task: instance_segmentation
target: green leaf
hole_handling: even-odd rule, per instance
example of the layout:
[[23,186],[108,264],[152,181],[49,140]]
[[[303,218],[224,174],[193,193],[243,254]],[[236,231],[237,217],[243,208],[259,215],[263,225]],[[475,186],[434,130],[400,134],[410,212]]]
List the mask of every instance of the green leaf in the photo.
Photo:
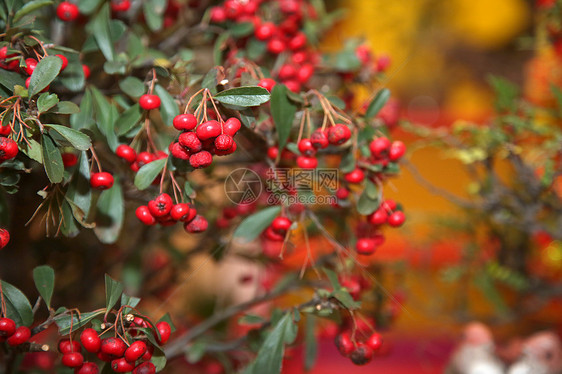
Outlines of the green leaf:
[[105,136],[107,143],[113,151],[118,145],[118,140],[115,132],[114,125],[118,115],[116,108],[107,101],[107,100],[98,89],[94,87],[90,87],[93,99],[96,124],[101,133]]
[[71,125],[74,129],[78,129],[87,128],[94,124],[93,113],[93,102],[92,95],[91,91],[87,89],[84,94],[80,103],[80,112],[75,114],[71,115],[70,120]]
[[47,92],[46,92],[42,94],[41,94],[37,100],[37,108],[40,113],[48,111],[51,108],[56,105],[59,101],[59,100],[56,94],[51,94]]
[[106,61],[104,64],[103,69],[104,67],[104,72],[110,75],[120,74],[121,75],[125,74],[126,70],[127,61],[120,59],[121,60]]
[[59,80],[67,89],[73,92],[79,92],[83,91],[85,84],[86,79],[83,71],[82,62],[78,53],[74,51],[74,53],[68,53],[67,51],[68,64],[63,73],[60,74]]
[[78,166],[74,172],[73,178],[70,182],[65,198],[69,200],[79,208],[82,212],[73,211],[74,216],[78,222],[83,223],[86,221],[90,209],[92,197],[92,192],[89,181],[90,179],[90,171],[88,158],[86,152],[82,152],[78,161]]
[[76,222],[76,219],[74,218],[72,206],[68,199],[65,199],[61,205],[61,210],[62,220],[60,228],[62,235],[71,238],[76,237],[80,232],[80,228]]
[[2,74],[0,74],[0,84],[5,87],[10,91],[10,93],[14,91],[14,87],[17,86],[24,86],[25,82],[21,75],[15,72],[8,71],[6,70],[2,70]]
[[374,198],[370,197],[366,188],[360,196],[357,202],[357,210],[359,214],[364,215],[368,215],[374,212],[380,206],[380,202],[378,196]]
[[372,181],[368,180],[367,179],[365,186],[365,192],[371,200],[372,199],[377,199],[378,195],[378,191],[379,192],[377,187]]
[[51,306],[51,301],[54,289],[55,275],[54,270],[50,266],[45,265],[36,267],[33,271],[33,277],[35,284],[36,288],[46,304],[49,310]]
[[104,56],[108,61],[113,61],[115,57],[115,53],[113,43],[111,39],[110,26],[110,4],[107,2],[102,5],[102,6],[98,12],[93,18],[91,22],[92,32],[95,38],[97,44]]
[[258,106],[270,100],[270,94],[266,89],[256,86],[247,86],[243,87],[233,88],[220,92],[213,97],[218,101],[225,104],[234,105],[241,107],[247,107]]
[[223,52],[227,46],[227,42],[230,37],[230,33],[227,31],[223,31],[217,38],[214,45],[213,50],[213,59],[215,65],[221,65],[223,58],[222,59]]
[[62,61],[59,57],[55,56],[47,56],[39,61],[36,67],[31,76],[28,92],[29,97],[31,97],[43,90],[46,87],[57,77],[60,72],[62,65]]
[[68,335],[71,331],[76,331],[87,324],[95,318],[99,316],[104,314],[104,310],[99,310],[101,311],[97,311],[86,313],[82,313],[78,317],[77,313],[73,313],[71,319],[70,315],[65,314],[54,317],[54,320],[59,329],[59,333],[61,336]]
[[114,243],[118,237],[123,223],[124,213],[124,203],[122,190],[118,178],[115,176],[115,182],[112,188],[109,189],[102,192],[98,200],[97,208],[95,233],[102,243],[109,244]]
[[129,76],[131,77],[127,77],[119,82],[119,86],[122,91],[128,95],[132,97],[137,98],[141,96],[145,93],[146,89],[144,83],[139,79],[135,77]]
[[132,308],[134,308],[140,303],[141,299],[137,297],[130,296],[123,293],[121,296],[121,306],[125,306],[126,305],[131,307],[131,308],[124,308],[122,313],[126,314],[130,312]]
[[12,23],[15,24],[22,18],[27,15],[45,6],[47,6],[53,4],[53,0],[33,0],[35,1],[28,2],[17,11],[12,19]]
[[550,87],[551,91],[553,94],[556,100],[558,109],[558,117],[562,117],[562,89],[553,84],[551,84]]
[[88,15],[92,13],[96,10],[103,0],[78,0],[77,3],[78,6],[81,14],[84,14]]
[[377,115],[378,113],[384,106],[388,101],[390,97],[390,89],[384,88],[378,92],[369,105],[367,109],[365,114],[365,118],[370,119]]
[[64,167],[60,151],[55,144],[51,137],[45,134],[41,137],[42,149],[42,157],[45,170],[48,177],[51,183],[59,183],[62,181],[64,173]]
[[247,314],[238,319],[238,324],[241,325],[247,325],[262,324],[266,322],[266,320],[262,317],[258,315],[248,314]]
[[349,173],[355,169],[356,165],[356,161],[354,152],[348,152],[346,153],[345,153],[341,160],[341,162],[339,168],[342,173]]
[[152,31],[156,31],[161,29],[163,24],[163,15],[167,5],[167,0],[148,0],[143,3],[143,9],[145,18],[148,26]]
[[17,326],[30,326],[33,322],[33,314],[31,305],[25,295],[18,289],[9,283],[0,280],[0,286],[2,289],[6,306],[5,315],[15,321]]
[[306,319],[305,330],[305,356],[304,363],[306,372],[307,371],[311,370],[314,366],[316,362],[318,354],[318,345],[316,336],[315,332],[316,328],[316,316],[309,314]]
[[489,76],[488,81],[493,88],[495,92],[496,96],[495,105],[497,111],[511,111],[515,110],[517,106],[517,102],[516,100],[519,94],[518,86],[511,82],[506,79],[500,77],[494,76]]
[[50,128],[58,133],[74,146],[78,150],[84,151],[88,150],[91,146],[91,141],[89,136],[77,130],[67,127],[60,125],[56,125],[50,124],[45,126]]
[[253,33],[254,29],[254,23],[252,22],[242,22],[240,23],[236,23],[229,27],[229,32],[234,36],[238,38],[247,36]]
[[106,316],[121,298],[123,290],[123,286],[121,282],[116,281],[107,274],[105,274],[105,284],[106,306]]
[[350,310],[354,310],[359,308],[361,304],[360,302],[355,301],[348,291],[344,289],[341,289],[334,292],[333,295],[346,309]]
[[143,190],[149,187],[164,167],[168,159],[158,159],[142,166],[138,171],[135,177],[134,182],[135,186],[140,190]]
[[142,116],[143,112],[141,109],[139,104],[137,103],[126,110],[121,114],[116,122],[115,129],[119,136],[127,134],[130,131],[138,124]]
[[68,101],[61,101],[63,102],[58,102],[55,107],[50,110],[50,112],[60,114],[72,114],[79,113],[80,109],[77,105],[72,102]]
[[288,90],[286,86],[282,84],[277,84],[272,88],[271,99],[271,112],[276,128],[278,139],[278,143],[279,149],[283,149],[290,135],[293,122],[296,111],[296,107],[289,99],[287,95]]
[[20,150],[26,154],[29,158],[36,161],[41,164],[43,163],[42,152],[42,147],[40,143],[39,143],[34,139],[28,139],[28,140],[30,144],[29,145],[25,144],[20,145]]
[[246,242],[249,242],[257,238],[271,223],[280,213],[282,207],[278,206],[272,206],[274,207],[269,207],[262,210],[249,216],[242,221],[235,231],[233,235],[234,238],[239,238]]
[[187,350],[186,354],[186,358],[189,363],[194,364],[200,361],[206,353],[207,345],[204,341],[198,341],[188,347]]
[[179,109],[178,105],[172,96],[168,92],[168,91],[161,86],[156,84],[155,89],[156,94],[160,97],[161,101],[160,113],[163,121],[165,125],[171,126],[173,120],[175,116],[179,115]]

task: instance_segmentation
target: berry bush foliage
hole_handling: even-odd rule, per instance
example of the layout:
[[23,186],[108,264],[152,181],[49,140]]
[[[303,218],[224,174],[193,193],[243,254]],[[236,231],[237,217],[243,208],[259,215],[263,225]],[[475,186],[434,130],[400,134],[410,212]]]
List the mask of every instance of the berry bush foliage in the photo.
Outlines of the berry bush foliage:
[[[1,282],[0,356],[7,373],[56,367],[56,372],[95,373],[152,373],[160,371],[174,358],[185,357],[191,365],[203,365],[208,372],[280,373],[283,360],[295,347],[305,346],[307,369],[314,365],[319,334],[333,335],[340,353],[358,365],[368,364],[384,342],[379,332],[397,313],[397,299],[386,292],[379,279],[383,267],[368,265],[384,241],[384,230],[401,226],[406,219],[400,204],[384,197],[383,184],[399,172],[398,163],[406,151],[403,142],[390,140],[389,130],[396,125],[398,108],[383,85],[390,61],[387,55],[376,55],[360,40],[349,40],[338,52],[322,53],[320,39],[342,14],[328,11],[321,0],[227,0],[221,3],[199,0],[8,0],[0,4],[0,122],[0,173],[2,220],[0,256],[27,249],[10,242],[10,234],[33,229],[47,237],[62,238],[86,258],[87,251],[116,251],[133,264],[117,266],[110,255],[102,265],[134,274],[140,285],[147,278],[135,263],[156,244],[169,249],[165,266],[176,272],[196,254],[206,253],[219,263],[233,248],[260,246],[259,252],[247,251],[242,256],[264,268],[267,275],[255,298],[198,317],[174,316],[177,332],[168,314],[156,321],[138,309],[141,286],[133,297],[123,292],[127,285],[105,276],[105,307],[89,311],[50,305],[57,298],[54,269],[39,263],[32,273],[40,297],[33,307],[26,296],[6,280]],[[213,186],[223,186],[232,170],[251,170],[267,188],[253,200],[229,201]],[[282,176],[334,172],[336,184],[316,186],[287,184]],[[26,355],[54,351],[56,342],[37,343],[40,332],[58,326],[60,359],[48,363]],[[26,227],[10,227],[16,201],[37,205]],[[181,230],[192,250],[176,251],[168,238]],[[301,266],[288,266],[285,257],[305,252]],[[223,328],[229,326],[249,326],[241,336]],[[373,94],[361,99],[354,94],[361,85]],[[317,238],[324,240],[321,251],[310,249]],[[265,304],[267,312],[256,315],[252,309]],[[283,297],[292,297],[292,304],[275,302]],[[180,280],[171,276],[166,287]],[[84,244],[98,239],[98,247]],[[31,268],[19,271],[31,276]]]

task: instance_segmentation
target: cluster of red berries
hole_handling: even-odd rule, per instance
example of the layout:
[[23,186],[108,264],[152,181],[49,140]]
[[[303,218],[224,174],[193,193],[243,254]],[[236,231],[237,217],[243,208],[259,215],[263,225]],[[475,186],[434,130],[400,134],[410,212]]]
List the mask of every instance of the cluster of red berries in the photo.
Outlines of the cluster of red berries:
[[316,157],[315,157],[317,150],[327,148],[329,144],[337,146],[343,144],[349,140],[351,136],[351,131],[348,126],[341,124],[335,124],[326,130],[318,129],[313,132],[309,138],[304,138],[299,141],[298,146],[301,155],[296,158],[297,166],[303,169],[313,169],[317,167],[318,161]]
[[181,132],[177,142],[171,143],[169,147],[170,152],[175,158],[188,161],[193,168],[205,168],[212,165],[213,155],[221,156],[228,155],[236,151],[237,145],[233,138],[240,129],[241,125],[240,121],[236,118],[232,117],[223,122],[222,119],[216,120],[211,120],[198,124],[197,118],[192,114],[187,113],[176,116],[173,121],[173,127]]
[[[72,368],[76,374],[95,374],[99,372],[98,365],[94,362],[86,362],[82,353],[82,348],[89,353],[95,354],[100,361],[110,362],[112,370],[117,373],[152,374],[156,373],[156,368],[150,360],[154,351],[154,346],[147,340],[141,337],[129,344],[120,337],[113,337],[101,338],[96,330],[92,328],[86,328],[82,332],[78,341],[67,339],[59,340],[58,349],[62,356],[62,364],[67,367]],[[171,327],[165,320],[156,324],[159,335],[154,331],[154,336],[159,344],[164,344],[168,341],[171,334]],[[130,326],[134,327],[148,327],[147,322],[139,317],[135,317]],[[136,330],[131,330],[131,335],[136,336]]]
[[[121,144],[116,149],[116,155],[120,158],[124,160],[129,164],[130,168],[134,173],[138,172],[141,167],[154,161],[160,159],[164,159],[169,156],[163,151],[159,151],[155,153],[151,153],[147,151],[137,153],[133,148],[128,145]],[[155,177],[155,181],[157,181],[159,177]]]
[[197,233],[204,232],[208,227],[208,223],[205,217],[197,214],[197,211],[191,204],[183,203],[174,204],[172,198],[166,193],[162,193],[146,204],[139,206],[136,210],[136,217],[144,224],[149,226],[157,223],[163,226],[175,225],[178,221],[183,223],[185,231],[189,233]]
[[31,336],[31,332],[29,328],[25,326],[21,326],[17,327],[15,322],[10,318],[0,318],[0,343],[5,341],[9,346],[14,347],[18,346],[25,343],[29,340]]
[[372,334],[363,342],[354,342],[351,338],[351,334],[347,331],[345,331],[336,336],[335,341],[336,346],[341,355],[349,358],[356,365],[366,365],[372,360],[375,352],[379,350],[382,345],[382,338],[380,334],[376,332]]
[[359,275],[352,274],[344,276],[340,275],[338,278],[341,286],[345,287],[354,300],[358,300],[361,298],[361,294],[365,291],[371,289],[371,282],[366,278]]
[[368,45],[363,44],[358,46],[355,50],[355,54],[363,66],[371,68],[374,72],[381,73],[386,71],[390,65],[391,61],[389,56],[385,54],[380,55],[375,58],[371,49]]
[[284,216],[280,216],[275,218],[267,229],[263,233],[264,237],[269,240],[275,242],[280,242],[284,241],[287,233],[290,229],[292,225],[292,221],[288,218]]

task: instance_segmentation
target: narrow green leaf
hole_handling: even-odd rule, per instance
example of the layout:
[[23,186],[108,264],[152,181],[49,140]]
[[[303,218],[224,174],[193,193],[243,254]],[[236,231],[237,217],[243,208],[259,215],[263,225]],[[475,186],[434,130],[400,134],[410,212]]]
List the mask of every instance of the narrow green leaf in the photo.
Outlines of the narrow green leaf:
[[111,39],[110,26],[110,4],[107,2],[102,5],[102,6],[98,12],[93,18],[91,22],[92,32],[99,48],[105,57],[109,61],[113,61],[115,57],[115,53],[113,43]]
[[307,371],[311,370],[314,366],[316,362],[318,354],[318,344],[316,336],[316,316],[309,314],[306,319],[305,330],[305,356],[304,360],[305,370]]
[[45,6],[47,6],[53,4],[53,0],[35,0],[27,3],[18,10],[15,14],[12,20],[12,23],[15,24],[22,18],[27,15]]
[[163,24],[163,15],[166,8],[167,2],[166,0],[148,0],[143,3],[143,9],[145,18],[148,26],[152,31],[156,31],[161,29]]
[[79,155],[78,165],[71,180],[65,197],[76,205],[81,211],[81,215],[73,210],[74,216],[78,222],[83,223],[86,221],[90,209],[92,197],[91,187],[89,182],[90,176],[89,161],[86,152],[82,152],[80,156]]
[[54,317],[54,320],[59,329],[59,333],[61,336],[68,335],[71,331],[75,331],[79,329],[87,324],[95,318],[104,314],[103,310],[99,311],[85,313],[81,313],[79,317],[77,313],[72,313],[72,319],[70,316],[65,314]]
[[59,101],[59,100],[56,94],[51,94],[47,92],[46,92],[42,94],[41,94],[37,100],[37,108],[40,113],[48,111],[48,110],[56,105]]
[[139,122],[142,116],[143,112],[141,109],[139,104],[137,103],[126,110],[121,114],[115,124],[115,128],[117,135],[121,136],[126,134],[134,128]]
[[124,203],[122,189],[117,176],[113,187],[102,192],[97,202],[96,226],[93,230],[102,243],[109,244],[113,243],[117,240],[123,224],[124,212]]
[[270,100],[270,94],[266,89],[256,86],[247,86],[243,87],[233,88],[220,92],[213,97],[218,101],[225,104],[234,105],[241,107],[247,107],[258,106]]
[[495,92],[496,96],[495,105],[497,111],[512,111],[516,109],[517,105],[517,98],[519,94],[519,89],[517,85],[511,82],[504,78],[492,75],[488,77],[488,81],[493,88]]
[[257,238],[271,223],[279,214],[281,210],[281,206],[272,206],[274,207],[269,207],[262,210],[249,216],[243,220],[234,232],[233,237],[241,239],[246,242],[249,242]]
[[67,127],[60,125],[56,125],[50,124],[45,126],[57,132],[69,142],[77,149],[83,151],[88,150],[91,146],[91,141],[89,136],[77,130]]
[[98,7],[103,0],[78,0],[77,3],[78,6],[81,14],[85,14],[88,15],[94,12]]
[[223,31],[217,38],[214,45],[213,50],[213,54],[214,64],[218,66],[222,64],[223,58],[223,52],[227,46],[227,42],[231,35],[230,35],[229,31]]
[[33,271],[33,277],[35,284],[36,288],[46,304],[49,310],[51,306],[51,301],[54,289],[55,275],[54,270],[50,266],[45,265],[36,267]]
[[0,280],[0,286],[3,292],[6,308],[5,315],[13,320],[17,326],[30,326],[33,322],[33,314],[31,305],[25,295],[18,289],[9,283],[5,281]]
[[122,91],[128,95],[132,97],[137,98],[143,95],[146,91],[146,87],[143,82],[139,79],[131,76],[119,81],[119,86]]
[[61,101],[63,102],[58,102],[49,112],[60,114],[74,114],[80,112],[80,110],[79,106],[78,106],[72,102],[68,101]]
[[41,91],[51,83],[58,75],[62,66],[62,61],[59,57],[55,56],[47,56],[39,61],[36,67],[31,76],[28,92],[29,97],[33,96]]
[[329,280],[334,290],[339,290],[341,287],[341,285],[338,279],[337,275],[333,270],[326,268],[322,268],[323,272],[325,273]]
[[44,163],[44,167],[47,175],[51,183],[59,183],[62,181],[64,173],[64,167],[60,151],[55,144],[51,137],[45,134],[41,137],[42,149],[42,158]]
[[87,128],[95,124],[93,117],[93,103],[92,94],[90,90],[86,89],[83,97],[80,103],[80,112],[75,114],[71,115],[70,120],[71,125],[73,128],[78,130],[83,128]]
[[179,109],[178,105],[172,96],[168,92],[168,91],[161,86],[156,84],[155,89],[156,94],[160,97],[161,101],[160,113],[163,121],[165,125],[171,126],[173,120],[175,116],[179,115]]
[[279,149],[283,149],[290,135],[291,130],[296,111],[296,106],[288,99],[287,92],[288,91],[286,86],[282,84],[277,84],[272,88],[271,99],[271,112],[276,127]]
[[105,274],[105,284],[106,306],[106,316],[109,312],[116,304],[121,298],[123,290],[123,286],[121,282],[116,281],[107,274]]
[[164,167],[168,159],[158,159],[142,166],[139,170],[135,176],[134,183],[139,190],[143,190],[149,187]]
[[186,358],[189,363],[194,364],[200,361],[206,353],[207,345],[204,341],[198,341],[188,347],[187,350],[186,354]]
[[369,105],[367,109],[365,114],[365,118],[370,119],[377,115],[378,113],[384,106],[388,101],[390,97],[390,89],[384,88],[378,92]]
[[121,296],[121,306],[125,306],[126,305],[130,307],[132,308],[129,308],[124,308],[123,313],[126,314],[130,312],[133,307],[134,308],[140,303],[141,299],[137,297],[127,295],[123,293]]

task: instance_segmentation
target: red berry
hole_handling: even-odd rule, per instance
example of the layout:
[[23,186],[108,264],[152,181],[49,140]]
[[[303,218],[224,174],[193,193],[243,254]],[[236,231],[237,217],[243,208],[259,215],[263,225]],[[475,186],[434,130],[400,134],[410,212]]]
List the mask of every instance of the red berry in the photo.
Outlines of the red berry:
[[184,147],[179,144],[179,142],[175,142],[170,144],[169,149],[170,152],[173,157],[183,160],[189,160],[190,155],[191,155],[189,151],[187,151]]
[[340,333],[342,334],[337,335],[335,339],[335,344],[337,348],[341,355],[346,357],[350,355],[354,348],[353,342],[352,342],[350,337],[349,334],[345,333]]
[[302,155],[307,156],[312,156],[316,153],[316,149],[312,144],[311,140],[307,138],[304,138],[300,140],[298,144],[298,148]]
[[181,134],[180,135],[178,141],[180,145],[188,149],[190,153],[195,153],[201,151],[202,147],[202,145],[201,141],[197,135],[193,132],[185,132]]
[[99,370],[97,364],[96,364],[92,362],[84,362],[82,366],[78,368],[75,369],[74,374],[98,374]]
[[404,222],[406,217],[404,213],[400,211],[396,211],[389,215],[387,222],[392,227],[397,227],[401,226]]
[[373,352],[371,348],[366,345],[362,343],[358,343],[356,348],[352,352],[350,356],[351,361],[356,365],[366,365],[372,360],[373,356]]
[[56,56],[60,58],[62,62],[61,71],[65,70],[68,64],[68,60],[64,55],[58,54],[54,56]]
[[283,217],[277,217],[272,221],[271,226],[274,231],[280,234],[285,234],[290,228],[292,224],[291,219],[290,221],[287,217],[281,216]]
[[145,354],[147,350],[147,346],[145,342],[143,341],[137,340],[129,346],[125,352],[124,357],[127,361],[133,363],[139,359]]
[[148,348],[144,355],[143,355],[141,359],[145,361],[149,361],[152,357],[154,350],[154,346],[152,345],[148,345]]
[[[90,77],[91,71],[89,67],[83,63],[82,68],[85,79],[88,79]],[[97,369],[97,366],[96,367]]]
[[255,35],[256,39],[263,41],[270,39],[274,34],[276,30],[276,25],[271,22],[266,22],[258,26],[255,30]]
[[278,74],[279,78],[283,81],[288,80],[296,76],[297,72],[296,68],[295,67],[291,65],[285,64],[286,65],[282,65],[280,69]]
[[305,64],[298,69],[296,77],[297,81],[301,83],[302,84],[306,84],[311,78],[314,74],[315,70],[314,66],[311,64]]
[[275,37],[273,37],[268,41],[267,48],[268,51],[274,54],[279,54],[285,51],[286,50],[286,46],[284,41],[279,38]]
[[276,84],[276,82],[274,79],[268,78],[264,78],[260,80],[257,85],[261,87],[266,89],[267,91],[271,92],[273,88]]
[[78,7],[74,4],[67,1],[62,1],[58,6],[56,10],[57,17],[63,21],[67,21],[66,22],[75,20],[78,16],[79,15],[79,11]]
[[214,138],[221,134],[221,127],[220,123],[214,120],[213,120],[202,123],[198,126],[196,131],[197,137],[201,140],[205,140],[209,139]]
[[370,145],[369,145],[371,153],[376,158],[380,158],[384,156],[388,151],[391,145],[391,143],[389,139],[385,137],[380,137],[371,141]]
[[102,339],[101,346],[101,352],[113,358],[121,358],[124,354],[127,347],[125,343],[119,338],[112,337],[108,338]]
[[279,154],[279,149],[277,146],[273,146],[268,148],[267,153],[268,158],[273,159],[271,160],[276,160]]
[[101,346],[101,340],[97,332],[92,328],[87,328],[83,330],[80,336],[80,341],[85,350],[92,353],[96,353],[100,350]]
[[25,71],[28,75],[32,75],[32,74],[35,69],[37,65],[38,61],[32,58],[28,58],[25,60],[26,66]]
[[233,137],[229,135],[225,134],[221,134],[215,139],[214,144],[216,149],[219,150],[226,151],[224,150],[229,150],[232,146],[234,142]]
[[311,135],[310,139],[311,141],[313,146],[317,149],[322,149],[327,147],[329,143],[328,138],[325,132],[321,129],[316,129]]
[[28,88],[29,88],[30,84],[31,77],[28,77],[25,81],[25,87]]
[[[3,228],[0,228],[0,250],[2,249],[9,243],[10,239],[10,235],[8,230]],[[2,336],[1,330],[2,328],[1,321],[5,320],[4,319],[0,319],[0,339]]]
[[284,241],[285,237],[285,235],[274,231],[272,227],[270,226],[265,230],[264,234],[265,238],[269,239],[271,241],[280,242]]
[[12,319],[8,318],[0,318],[0,339],[12,337],[11,336],[15,333],[16,329],[16,325],[14,321]]
[[289,42],[289,49],[293,50],[293,51],[301,49],[305,47],[307,42],[307,40],[306,35],[302,32],[300,32],[292,38]]
[[136,367],[133,372],[133,374],[154,374],[156,373],[156,369],[154,365],[150,362],[144,362]]
[[116,155],[129,163],[133,163],[137,159],[137,155],[135,150],[131,147],[127,145],[121,144],[123,145],[119,145],[116,149]]
[[113,360],[113,357],[100,351],[96,355],[100,360],[105,362],[109,362]]
[[119,373],[127,373],[133,371],[135,367],[134,363],[132,363],[128,362],[125,358],[119,358],[112,361],[111,362],[111,367],[114,372]]
[[90,184],[92,188],[99,190],[106,190],[112,187],[114,183],[114,179],[112,175],[110,173],[106,172],[97,172],[99,173],[95,173],[91,174],[90,180]]
[[372,53],[369,47],[369,46],[363,44],[363,45],[358,46],[355,51],[355,54],[359,60],[360,60],[363,65],[366,65],[371,61],[372,57]]
[[181,114],[176,116],[173,120],[173,124],[174,128],[181,131],[185,131],[194,129],[197,125],[197,121],[196,117],[192,114]]
[[79,342],[74,340],[72,342],[68,339],[63,339],[58,342],[58,351],[63,354],[73,353],[77,352],[80,353],[81,351],[81,346]]
[[355,300],[359,300],[361,291],[361,286],[360,282],[356,279],[352,278],[345,278],[340,280],[340,284],[347,289],[349,293],[353,298]]
[[0,137],[0,163],[14,158],[18,153],[18,147],[17,143],[13,140],[5,137]]
[[383,342],[382,337],[379,333],[373,333],[369,338],[366,343],[366,345],[372,349],[373,351],[377,351],[381,346]]
[[232,137],[240,130],[241,126],[241,121],[234,117],[230,117],[232,118],[227,119],[223,125],[223,133],[232,136]]
[[130,0],[112,0],[111,3],[111,7],[112,11],[117,12],[125,12],[130,9],[131,4]]
[[341,124],[337,124],[329,128],[328,133],[328,140],[330,144],[336,145],[340,145],[344,143],[351,138],[351,130],[345,125]]
[[212,163],[212,154],[207,151],[201,151],[199,152],[191,155],[189,159],[190,165],[195,168],[204,168],[210,166]]
[[391,64],[391,60],[390,56],[386,55],[382,55],[378,57],[376,61],[376,69],[378,72],[382,72],[386,71]]
[[371,224],[376,225],[381,225],[387,222],[388,214],[384,208],[381,207],[378,209],[370,215],[368,216],[368,220]]
[[344,179],[349,183],[356,184],[361,183],[364,179],[364,173],[361,169],[357,168],[352,171],[351,172],[344,175]]
[[138,163],[139,167],[141,167],[155,160],[155,159],[154,155],[148,152],[141,152],[137,155],[136,162]]
[[389,159],[392,161],[396,161],[402,157],[405,154],[406,148],[403,142],[399,141],[393,141],[390,147],[389,154]]
[[19,326],[15,331],[7,340],[7,343],[11,346],[17,346],[22,344],[28,341],[31,336],[31,332],[29,328],[25,326]]
[[365,255],[370,255],[374,253],[376,249],[376,241],[370,238],[359,238],[357,241],[356,246],[356,250],[358,254]]
[[171,208],[170,216],[176,221],[183,221],[189,217],[190,213],[190,207],[188,204],[184,203],[181,203],[174,205],[172,209]]
[[318,164],[318,160],[314,157],[299,156],[298,158],[297,156],[297,166],[303,169],[314,169],[316,168]]
[[210,21],[213,23],[222,23],[226,21],[227,17],[226,11],[222,7],[218,6],[211,8],[210,17]]
[[184,227],[185,231],[189,233],[200,233],[205,231],[208,227],[208,222],[203,216],[197,215],[190,221],[189,222],[185,222]]
[[346,200],[349,195],[349,190],[345,188],[339,188],[336,192],[336,197],[341,200]]
[[83,363],[84,359],[82,354],[77,352],[73,352],[69,353],[63,354],[62,359],[61,361],[64,366],[71,368],[76,368],[80,367]]
[[166,193],[162,193],[153,200],[149,201],[148,206],[149,211],[154,217],[158,218],[163,217],[169,214],[173,206],[173,202],[171,197]]
[[284,83],[289,90],[296,93],[300,92],[301,88],[301,84],[296,80],[288,80],[284,82]]
[[168,341],[171,335],[171,328],[168,322],[164,321],[163,321],[156,323],[156,328],[160,334],[159,338],[157,334],[155,337],[157,339],[158,343],[163,345],[164,344]]
[[395,201],[391,199],[387,199],[381,204],[384,209],[388,211],[392,211],[396,210],[397,206],[396,202]]
[[153,225],[157,222],[156,221],[155,217],[151,214],[149,209],[148,207],[143,205],[144,206],[140,206],[137,208],[135,213],[137,218],[144,224],[148,226]]
[[145,94],[140,97],[139,102],[140,107],[145,110],[150,110],[159,108],[161,103],[161,102],[160,98],[156,95],[150,94]]
[[4,125],[0,124],[0,136],[5,137],[10,135],[12,129],[10,125]]
[[75,154],[71,153],[62,153],[61,155],[63,163],[63,165],[65,168],[69,168],[77,164],[78,160],[78,158]]
[[294,53],[293,53],[291,57],[291,61],[295,64],[300,66],[301,65],[305,63],[308,59],[308,54],[304,51],[299,51]]

